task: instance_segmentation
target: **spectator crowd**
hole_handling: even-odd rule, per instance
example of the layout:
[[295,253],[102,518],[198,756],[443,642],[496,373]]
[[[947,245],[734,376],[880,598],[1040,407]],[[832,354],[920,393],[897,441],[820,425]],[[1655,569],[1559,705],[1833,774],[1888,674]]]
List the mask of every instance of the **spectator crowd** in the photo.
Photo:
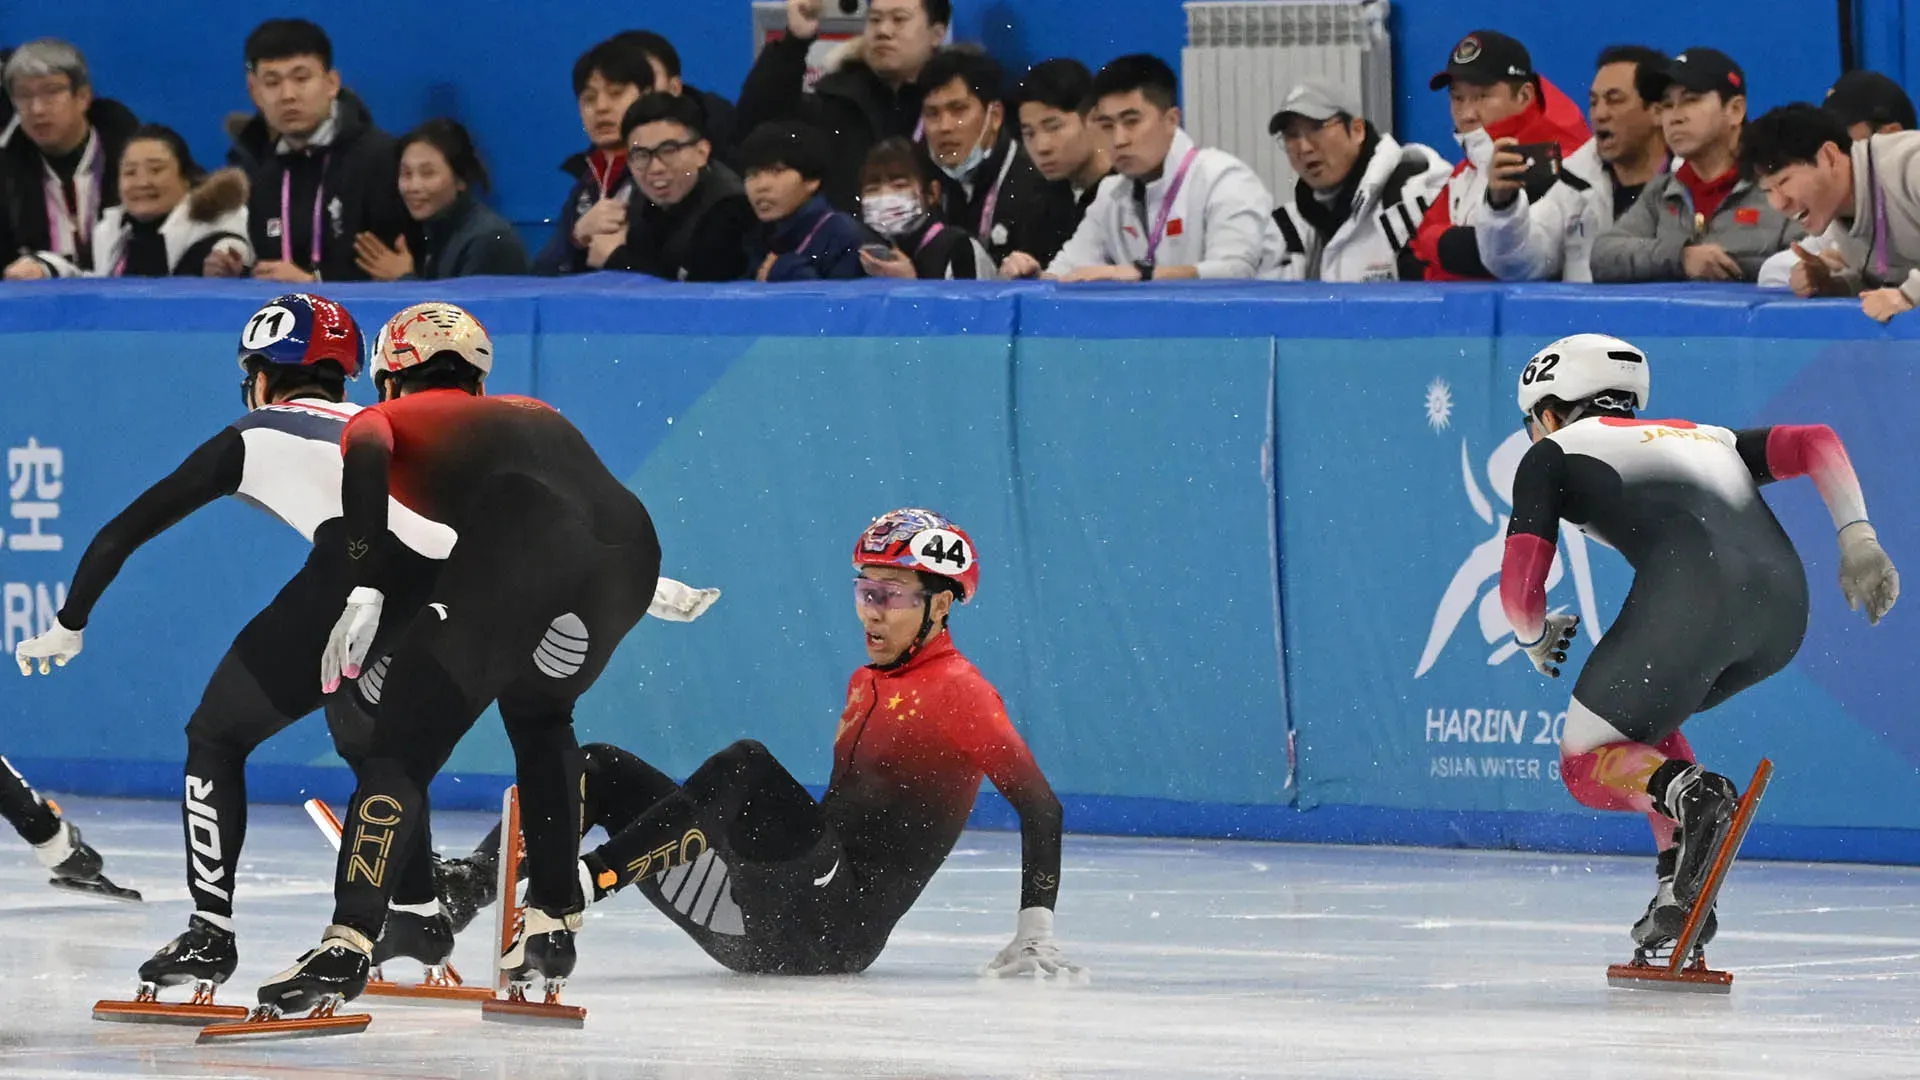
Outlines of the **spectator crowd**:
[[1645,45],[1611,45],[1596,55],[1584,114],[1567,92],[1536,70],[1524,43],[1491,29],[1461,37],[1428,85],[1447,99],[1459,158],[1383,134],[1347,87],[1308,78],[1283,97],[1267,126],[1299,178],[1281,202],[1249,166],[1184,129],[1175,71],[1155,55],[1120,56],[1096,72],[1069,58],[1039,62],[1016,81],[980,47],[946,44],[952,0],[871,0],[864,33],[834,48],[810,90],[807,59],[820,33],[820,0],[787,0],[787,33],[765,46],[735,101],[686,83],[674,45],[652,31],[627,31],[587,48],[571,71],[585,147],[563,163],[552,240],[534,253],[483,199],[490,184],[481,149],[457,120],[436,118],[397,138],[380,129],[368,104],[344,84],[325,30],[306,19],[268,19],[246,38],[246,85],[257,112],[228,123],[231,147],[222,168],[204,169],[180,135],[97,93],[83,55],[62,40],[33,40],[5,54],[0,76],[0,231],[6,281],[82,276],[247,276],[287,283],[625,271],[673,281],[915,279],[1392,281],[1749,282],[1806,296],[1857,296],[1865,313],[1885,321],[1920,304],[1920,138],[1912,101],[1894,80],[1865,70],[1842,75],[1821,104],[1797,103],[1750,117],[1747,74],[1736,59],[1704,45],[1669,56]]

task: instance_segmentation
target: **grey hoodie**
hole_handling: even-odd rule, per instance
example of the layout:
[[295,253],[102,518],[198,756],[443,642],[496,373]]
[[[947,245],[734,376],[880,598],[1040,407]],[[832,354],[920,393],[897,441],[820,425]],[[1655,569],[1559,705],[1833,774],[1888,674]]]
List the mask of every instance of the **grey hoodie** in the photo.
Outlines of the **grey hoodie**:
[[1898,287],[1908,300],[1920,307],[1920,132],[1907,131],[1873,136],[1851,144],[1855,213],[1852,219],[1835,219],[1820,239],[1845,255],[1848,269],[1834,276],[1853,295],[1870,288]]

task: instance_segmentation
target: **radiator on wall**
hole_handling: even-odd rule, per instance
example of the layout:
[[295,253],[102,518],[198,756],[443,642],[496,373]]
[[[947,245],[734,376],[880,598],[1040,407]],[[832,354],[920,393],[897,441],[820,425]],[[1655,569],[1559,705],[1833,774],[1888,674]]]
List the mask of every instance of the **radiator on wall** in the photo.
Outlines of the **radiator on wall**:
[[1187,3],[1188,44],[1183,53],[1183,97],[1185,125],[1200,145],[1221,148],[1246,162],[1264,179],[1280,204],[1289,201],[1296,177],[1281,147],[1268,134],[1268,122],[1295,82],[1314,75],[1347,87],[1361,100],[1366,120],[1390,135],[1393,99],[1391,46],[1387,30],[1388,1],[1382,0],[1197,0]]

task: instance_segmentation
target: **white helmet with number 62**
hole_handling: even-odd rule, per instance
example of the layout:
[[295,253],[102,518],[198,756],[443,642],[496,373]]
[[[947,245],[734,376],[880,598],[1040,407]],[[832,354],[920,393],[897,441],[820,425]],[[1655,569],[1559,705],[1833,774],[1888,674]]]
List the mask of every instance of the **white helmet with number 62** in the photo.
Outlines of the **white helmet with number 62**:
[[1644,351],[1620,339],[1600,334],[1576,334],[1551,343],[1531,358],[1519,378],[1518,403],[1523,413],[1531,417],[1542,400],[1549,397],[1571,404],[1585,401],[1610,391],[1631,396],[1634,411],[1645,410],[1650,395],[1650,376]]

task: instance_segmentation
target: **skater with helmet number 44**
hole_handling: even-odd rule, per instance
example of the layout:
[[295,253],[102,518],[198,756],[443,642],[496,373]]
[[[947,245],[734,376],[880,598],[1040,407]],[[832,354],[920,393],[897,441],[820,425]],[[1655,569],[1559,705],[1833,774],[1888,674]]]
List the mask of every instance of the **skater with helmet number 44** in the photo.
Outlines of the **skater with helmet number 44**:
[[1501,580],[1502,602],[1517,641],[1543,675],[1559,677],[1578,618],[1546,612],[1545,587],[1562,520],[1619,551],[1634,569],[1634,583],[1616,619],[1577,676],[1560,750],[1562,780],[1576,800],[1591,808],[1646,813],[1658,847],[1656,893],[1632,931],[1641,959],[1675,945],[1697,898],[1707,903],[1693,944],[1704,945],[1716,932],[1709,870],[1730,860],[1738,796],[1731,780],[1698,765],[1680,728],[1689,718],[1780,672],[1796,656],[1809,621],[1808,587],[1802,561],[1758,489],[1774,481],[1810,476],[1831,515],[1840,551],[1839,584],[1850,606],[1877,625],[1898,599],[1899,577],[1870,523],[1861,487],[1839,436],[1826,425],[1785,425],[1736,431],[1682,420],[1641,420],[1651,390],[1647,357],[1639,348],[1603,334],[1580,334],[1554,342],[1531,359],[1519,379],[1518,402],[1534,444],[1519,464]]
[[[990,779],[1020,814],[1022,861],[1015,937],[987,966],[988,975],[1076,978],[1085,971],[1065,958],[1052,933],[1060,875],[1062,808],[994,688],[956,647],[947,624],[954,609],[977,594],[982,569],[972,540],[958,525],[926,509],[900,509],[882,516],[863,531],[854,548],[854,601],[870,662],[853,673],[836,734],[828,789],[818,802],[758,741],[740,741],[712,756],[680,785],[624,749],[601,744],[587,746],[585,826],[601,825],[611,838],[580,861],[583,885],[593,903],[631,885],[723,966],[742,973],[807,975],[865,971],[950,853],[974,805],[983,777]],[[484,862],[497,845],[496,835],[472,859]]]

